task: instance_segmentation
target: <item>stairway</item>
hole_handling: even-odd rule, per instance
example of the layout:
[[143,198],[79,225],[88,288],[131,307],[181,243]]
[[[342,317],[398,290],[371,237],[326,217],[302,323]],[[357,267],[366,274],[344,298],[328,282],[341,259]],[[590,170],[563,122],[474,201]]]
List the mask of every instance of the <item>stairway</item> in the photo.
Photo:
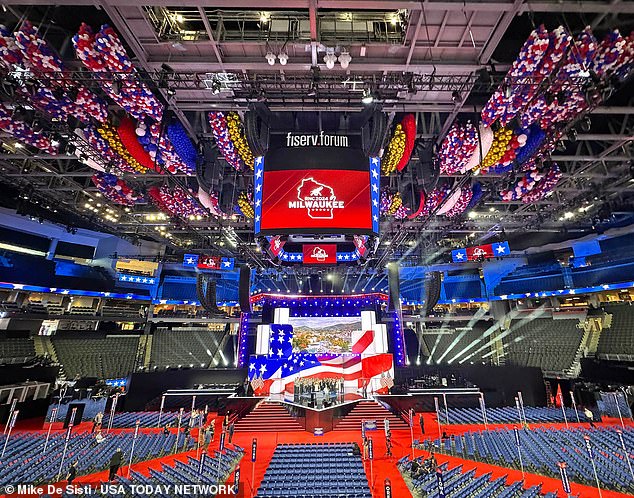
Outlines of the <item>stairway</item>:
[[409,430],[407,423],[400,418],[396,416],[376,401],[359,401],[349,414],[338,421],[334,427],[334,431],[344,431],[348,430],[355,431],[360,431],[362,420],[376,420],[378,429],[383,431],[384,427],[383,419],[388,419],[390,430],[400,430],[402,429]]
[[254,431],[263,432],[279,432],[302,431],[305,429],[291,416],[281,403],[273,402],[269,402],[263,401],[256,406],[249,414],[235,423],[235,432],[250,432]]

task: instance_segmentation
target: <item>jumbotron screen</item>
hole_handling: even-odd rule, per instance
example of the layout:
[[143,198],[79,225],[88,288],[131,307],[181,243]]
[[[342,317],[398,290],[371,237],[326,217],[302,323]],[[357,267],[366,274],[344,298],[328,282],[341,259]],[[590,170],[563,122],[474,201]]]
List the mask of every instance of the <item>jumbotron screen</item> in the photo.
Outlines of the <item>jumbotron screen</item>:
[[[289,233],[363,233],[370,234],[378,232],[380,165],[378,159],[366,159],[358,150],[351,153],[350,149],[335,149],[334,154],[331,147],[302,147],[294,149],[282,149],[256,161],[254,187],[255,233],[276,235]],[[304,149],[303,154],[299,154],[299,149]]]
[[289,322],[293,327],[293,352],[322,353],[344,353],[352,351],[352,332],[361,330],[361,317],[291,317]]

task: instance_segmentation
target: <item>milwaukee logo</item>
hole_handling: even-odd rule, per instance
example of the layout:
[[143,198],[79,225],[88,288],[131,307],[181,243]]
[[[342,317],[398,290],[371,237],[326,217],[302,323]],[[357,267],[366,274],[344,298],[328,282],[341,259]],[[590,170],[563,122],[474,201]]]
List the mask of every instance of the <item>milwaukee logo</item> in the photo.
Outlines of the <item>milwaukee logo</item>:
[[337,200],[333,187],[317,182],[311,177],[302,180],[297,189],[297,201],[289,201],[288,209],[306,209],[309,217],[313,219],[333,219],[335,209],[344,209],[344,201]]
[[318,134],[308,135],[293,135],[289,132],[286,139],[286,147],[315,147],[319,146],[332,147],[349,147],[349,141],[347,136],[335,135],[325,135],[323,131]]

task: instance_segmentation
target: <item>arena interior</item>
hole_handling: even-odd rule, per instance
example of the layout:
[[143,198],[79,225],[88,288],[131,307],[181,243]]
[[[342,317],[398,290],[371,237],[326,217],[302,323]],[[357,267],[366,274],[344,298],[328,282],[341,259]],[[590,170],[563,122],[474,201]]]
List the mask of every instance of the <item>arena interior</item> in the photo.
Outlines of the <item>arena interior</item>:
[[634,495],[634,20],[632,0],[180,0],[0,0],[0,429],[0,495],[56,498],[83,495],[102,497],[415,498],[623,497]]

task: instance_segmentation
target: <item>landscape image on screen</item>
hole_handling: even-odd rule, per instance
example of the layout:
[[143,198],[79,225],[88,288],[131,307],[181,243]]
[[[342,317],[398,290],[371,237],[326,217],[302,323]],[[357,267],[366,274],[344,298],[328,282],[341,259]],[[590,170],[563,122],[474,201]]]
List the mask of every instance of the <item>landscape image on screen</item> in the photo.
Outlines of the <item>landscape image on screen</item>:
[[361,330],[361,321],[360,317],[292,317],[289,322],[293,327],[293,351],[298,352],[321,353],[342,353],[351,352],[352,331]]

